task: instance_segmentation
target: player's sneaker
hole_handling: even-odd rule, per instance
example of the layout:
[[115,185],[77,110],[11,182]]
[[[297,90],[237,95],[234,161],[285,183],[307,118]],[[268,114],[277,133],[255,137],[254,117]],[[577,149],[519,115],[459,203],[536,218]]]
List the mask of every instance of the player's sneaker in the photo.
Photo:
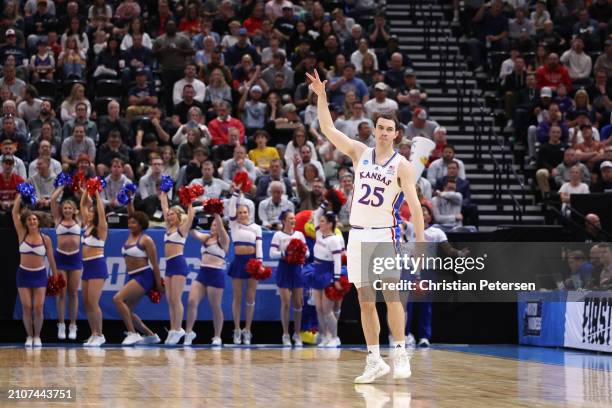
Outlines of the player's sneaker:
[[242,331],[239,329],[235,329],[233,333],[233,343],[238,345],[242,343]]
[[303,343],[301,337],[299,333],[294,333],[292,337],[294,344],[295,347],[303,347]]
[[25,347],[32,347],[33,343],[33,338],[28,336],[26,339],[26,340],[24,344]]
[[416,341],[414,337],[410,332],[406,337],[405,342],[406,349],[407,348],[414,348],[416,344]]
[[84,347],[88,347],[95,336],[94,335],[90,335],[90,336],[83,344]]
[[245,329],[243,330],[242,331],[242,340],[243,344],[248,345],[252,344],[251,343],[252,337],[252,333],[249,331]]
[[320,335],[320,340],[318,344],[317,343],[317,347],[322,348],[326,348],[328,344],[331,339],[330,338],[326,336]]
[[292,346],[291,339],[290,335],[286,334],[283,334],[282,337],[282,345],[285,347],[290,347]]
[[89,344],[88,346],[91,347],[99,347],[104,344],[105,344],[106,340],[104,335],[98,335],[100,336],[95,335],[97,336],[93,336],[93,338]]
[[142,342],[143,338],[142,337],[139,333],[131,332],[127,332],[126,336],[122,342],[122,345],[133,345]]
[[387,374],[390,370],[389,364],[386,364],[382,358],[374,358],[368,355],[366,362],[366,366],[362,375],[359,376],[354,379],[354,382],[358,384],[365,384],[374,382],[376,379],[381,377]]
[[144,344],[157,344],[161,342],[161,341],[160,337],[156,334],[154,334],[152,335],[143,337],[141,343]]
[[216,337],[213,337],[211,342],[211,346],[216,347],[221,347],[222,345],[222,339],[220,337],[214,336]]
[[37,347],[42,347],[41,337],[34,337],[32,346],[36,348]]
[[58,329],[58,333],[57,336],[59,340],[65,340],[66,338],[66,327],[65,323],[58,323],[57,325]]
[[76,340],[77,336],[77,325],[75,324],[70,324],[69,327],[69,331],[68,338],[71,340]]
[[191,346],[194,339],[197,337],[195,332],[192,331],[187,333],[186,332],[183,344],[187,346]]
[[398,350],[394,353],[393,362],[394,367],[393,378],[396,379],[405,379],[411,377],[411,371],[408,354],[405,349]]
[[420,348],[426,348],[430,347],[430,343],[428,339],[426,338],[421,338],[418,344],[419,349]]

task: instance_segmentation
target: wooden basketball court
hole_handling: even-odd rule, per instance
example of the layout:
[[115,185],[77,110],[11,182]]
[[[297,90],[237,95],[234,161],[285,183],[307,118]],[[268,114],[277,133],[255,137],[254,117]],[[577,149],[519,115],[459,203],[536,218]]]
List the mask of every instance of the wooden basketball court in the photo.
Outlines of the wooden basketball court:
[[[497,357],[438,348],[414,350],[411,360],[413,375],[410,379],[395,382],[390,375],[370,385],[353,385],[353,378],[363,370],[365,353],[362,348],[320,349],[286,349],[270,347],[179,348],[157,347],[87,349],[78,347],[48,347],[33,349],[4,346],[0,351],[0,381],[3,393],[1,406],[163,407],[378,407],[556,407],[563,406],[598,407],[612,405],[612,357],[586,353],[575,353],[584,356],[576,363],[568,364],[546,363],[508,356]],[[14,387],[75,387],[76,399],[73,403],[20,401],[8,400],[6,391]]]

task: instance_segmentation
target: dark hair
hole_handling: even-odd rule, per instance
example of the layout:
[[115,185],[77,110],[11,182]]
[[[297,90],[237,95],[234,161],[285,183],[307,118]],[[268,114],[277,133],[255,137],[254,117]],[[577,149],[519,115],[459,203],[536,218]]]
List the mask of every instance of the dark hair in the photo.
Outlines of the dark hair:
[[289,214],[295,212],[291,210],[285,210],[281,212],[279,216],[279,220],[284,223],[286,219]]
[[361,130],[363,126],[369,126],[369,123],[367,121],[363,121],[358,124],[358,130]]
[[140,226],[143,231],[149,228],[149,218],[147,214],[141,211],[136,211],[128,217],[136,221]]
[[268,141],[270,138],[270,136],[268,132],[264,130],[257,130],[254,135],[254,138],[256,138],[261,135],[265,137]]
[[92,236],[98,239],[97,229],[99,224],[99,217],[96,205],[96,203],[93,199],[92,202],[94,208],[93,215],[93,219],[92,223],[93,227],[91,233]]
[[379,119],[384,119],[393,121],[395,129],[395,131],[397,131],[399,127],[396,119],[395,116],[387,114],[381,114],[376,117],[374,125],[377,126]]
[[329,221],[332,225],[332,232],[335,232],[337,221],[337,219],[336,214],[330,211],[328,211],[323,214],[323,216],[328,223]]
[[454,152],[456,152],[456,150],[454,146],[455,145],[447,144],[445,147],[444,145],[444,149],[450,149]]

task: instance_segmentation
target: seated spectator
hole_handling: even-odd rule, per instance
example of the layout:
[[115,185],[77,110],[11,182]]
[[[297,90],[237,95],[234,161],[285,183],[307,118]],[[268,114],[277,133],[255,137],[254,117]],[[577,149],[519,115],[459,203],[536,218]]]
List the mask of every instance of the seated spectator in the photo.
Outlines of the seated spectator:
[[[568,119],[566,114],[571,110],[574,105],[574,102],[570,96],[568,96],[566,87],[562,84],[560,84],[557,89],[556,95],[552,102],[556,103],[559,107],[562,115]],[[576,92],[587,92],[582,89]],[[570,125],[568,122],[568,128]]]
[[61,118],[63,122],[67,122],[71,120],[76,118],[76,107],[78,103],[84,103],[87,107],[87,117],[89,118],[91,114],[91,104],[85,96],[85,87],[79,83],[75,83],[72,88],[69,96],[61,105]]
[[38,117],[28,122],[28,128],[31,140],[37,140],[40,136],[42,125],[47,122],[51,125],[52,131],[52,138],[56,143],[60,143],[62,139],[62,127],[59,121],[55,116],[55,112],[52,103],[47,100],[43,100],[40,107],[40,111]]
[[195,3],[191,3],[187,5],[187,10],[184,17],[181,20],[179,26],[179,30],[185,34],[190,37],[194,34],[200,31],[200,27],[201,21],[198,15],[198,8]]
[[136,72],[136,83],[128,92],[128,101],[129,105],[126,111],[126,119],[129,123],[136,116],[148,115],[151,110],[157,105],[158,101],[157,94],[152,84],[147,82],[147,76],[145,70],[140,70]]
[[247,158],[246,147],[237,144],[234,148],[232,158],[224,162],[223,167],[223,180],[227,183],[231,183],[234,177],[237,172],[246,172],[254,183],[256,179],[255,164]]
[[[148,36],[145,32],[146,37],[141,34],[133,34],[132,45],[124,51],[125,67],[122,71],[122,82],[124,87],[129,88],[130,83],[135,79],[135,75],[138,70],[144,70],[147,76],[148,81],[152,81],[153,79],[151,71],[154,63],[151,47],[147,47],[144,41]],[[124,40],[129,36],[125,36]]]
[[29,140],[28,130],[25,121],[19,117],[16,103],[12,100],[7,100],[2,103],[2,116],[0,119],[0,126],[1,126],[5,117],[12,116],[15,122],[15,125],[18,132],[25,134],[27,139]]
[[534,24],[532,20],[526,17],[527,10],[523,7],[517,7],[515,10],[515,18],[509,20],[508,27],[508,36],[511,41],[518,45],[519,49],[523,52],[533,49],[533,38],[535,37],[536,33]]
[[9,139],[4,139],[6,140],[2,141],[1,148],[0,163],[3,156],[9,156],[13,157],[14,161],[14,172],[20,176],[24,179],[28,178],[25,165],[23,161],[19,158],[13,155],[16,149],[13,141]]
[[535,10],[531,13],[530,18],[537,32],[539,32],[543,30],[545,22],[551,19],[550,13],[546,10],[546,1],[542,0],[536,1]]
[[76,37],[72,36],[67,39],[65,48],[61,52],[58,57],[57,64],[58,69],[60,69],[66,79],[84,79],[86,64],[86,57],[83,51],[79,49]]
[[127,164],[118,157],[112,159],[110,169],[110,174],[105,177],[106,185],[101,194],[101,197],[107,211],[119,212],[125,207],[117,201],[117,196],[123,187],[127,184],[133,182],[124,173],[124,169]]
[[518,96],[517,94],[521,89],[525,89],[526,87],[527,74],[524,59],[520,56],[515,59],[513,71],[505,77],[502,84],[502,88],[505,96],[504,96],[506,116],[509,120],[507,127],[512,129],[513,125],[513,115],[515,111],[516,100]]
[[599,256],[602,268],[600,274],[599,288],[603,289],[610,289],[612,286],[612,247],[610,243],[598,243],[599,251]]
[[[558,126],[561,130],[562,136],[562,140],[566,141],[569,140],[569,132],[566,124],[563,120],[561,112],[558,105],[554,103],[550,103],[547,114],[545,119],[540,122],[537,127],[533,125],[528,128],[528,154],[530,159],[531,157],[530,163],[535,165],[536,149],[536,143],[539,142],[540,144],[547,143],[549,132],[550,127],[554,125]],[[543,89],[544,95],[547,99],[549,94],[551,94],[549,89]]]
[[30,176],[27,180],[27,182],[33,185],[35,189],[37,199],[36,208],[45,211],[50,209],[50,199],[51,195],[55,189],[54,182],[57,175],[52,172],[50,166],[51,162],[49,157],[42,157],[37,160],[36,165],[37,169],[36,173]]
[[240,134],[239,139],[240,144],[245,144],[245,129],[243,124],[240,120],[230,116],[230,104],[224,101],[218,103],[216,109],[217,117],[209,122],[208,127],[211,137],[211,143],[213,146],[229,144],[230,140],[229,135],[229,128],[237,128]]
[[187,130],[185,140],[179,145],[177,154],[179,165],[181,166],[186,165],[192,160],[194,156],[194,152],[196,148],[204,147],[202,140],[202,134],[201,130],[197,127],[192,127]]
[[573,37],[581,38],[584,42],[586,49],[590,51],[597,50],[600,46],[600,40],[599,29],[597,21],[591,18],[587,9],[581,9],[578,14],[578,20],[573,27]]
[[581,87],[589,86],[591,82],[590,78],[592,67],[592,61],[590,56],[584,52],[584,43],[581,37],[577,37],[572,42],[571,48],[563,53],[560,59],[561,62],[567,67],[569,75],[572,81],[574,88],[578,89]]
[[290,179],[283,175],[281,162],[278,158],[270,161],[269,166],[268,173],[263,175],[257,180],[256,199],[258,202],[270,196],[269,187],[273,181],[280,181],[285,187],[284,191],[288,198],[292,198],[294,196]]
[[199,129],[201,133],[201,144],[208,146],[211,142],[211,136],[207,127],[204,123],[204,118],[200,109],[195,106],[189,109],[186,122],[180,125],[172,138],[173,145],[178,146],[185,141],[188,131],[192,129]]
[[262,76],[263,80],[267,83],[270,88],[274,88],[274,81],[277,73],[283,74],[284,80],[283,88],[292,89],[294,88],[294,72],[289,68],[285,65],[286,59],[285,54],[278,52],[273,56],[272,65],[268,67],[262,71]]
[[580,127],[584,141],[581,143],[575,144],[574,147],[576,150],[576,158],[580,161],[587,165],[588,168],[592,170],[595,163],[604,159],[604,148],[602,143],[595,140],[594,139],[591,125],[583,124]]
[[266,104],[261,101],[262,93],[262,88],[258,85],[251,86],[251,81],[249,81],[245,87],[240,92],[242,93],[238,108],[238,109],[242,116],[242,120],[245,125],[246,129],[245,131],[247,135],[253,135],[257,129],[263,129],[266,124],[265,112],[266,110]]
[[[122,51],[127,51],[131,49],[136,43],[135,37],[138,36],[141,45],[150,51],[152,49],[153,45],[152,41],[148,33],[144,29],[142,21],[140,18],[134,18],[130,21],[127,33],[123,36],[120,47]],[[131,58],[126,58],[126,61],[131,61]],[[126,56],[131,54],[127,53]]]
[[[29,14],[26,13],[27,18],[25,20],[25,32],[27,35],[27,44],[29,49],[35,48],[38,41],[45,38],[49,30],[55,27],[57,20],[55,17],[55,7],[48,7],[48,1],[41,0],[36,2],[30,1],[26,3],[34,4],[36,8]],[[54,2],[49,2],[52,6]]]
[[355,24],[355,20],[350,17],[346,17],[342,9],[340,8],[336,8],[331,12],[332,18],[333,16],[332,26],[335,33],[337,35],[340,42],[343,43],[350,38],[352,28]]
[[36,162],[39,157],[49,157],[51,162],[51,168],[54,174],[60,174],[62,167],[61,163],[54,158],[60,156],[61,145],[52,144],[51,127],[47,122],[43,126],[43,131],[40,136],[40,139],[31,144],[29,157],[31,161],[28,169],[28,173],[31,177],[36,170]]
[[228,25],[229,30],[223,30],[218,32],[223,32],[227,31],[229,32],[225,35],[223,37],[220,44],[222,48],[226,50],[230,48],[238,42],[241,25],[240,21],[235,19],[230,21]]
[[365,116],[363,108],[363,103],[360,101],[355,101],[350,108],[350,115],[345,116],[344,118],[338,118],[334,124],[336,128],[349,137],[354,139],[357,138],[358,132],[358,128],[361,123],[367,123],[372,129],[374,126],[373,122],[369,118]]
[[96,68],[93,74],[93,78],[103,77],[104,78],[119,78],[125,65],[125,57],[123,52],[120,48],[120,39],[116,36],[113,35],[107,39],[107,46],[96,56]]
[[[546,20],[543,25],[543,29],[539,30],[537,37],[537,43],[543,47],[549,52],[557,53],[561,50],[566,48],[565,40],[555,29],[553,21],[549,20]],[[541,65],[545,65],[545,63]]]
[[446,139],[447,132],[446,127],[438,126],[433,133],[433,139],[435,143],[435,146],[431,153],[430,153],[428,165],[429,165],[434,161],[442,157],[444,149],[447,145],[447,137]]
[[189,116],[188,112],[194,107],[200,109],[200,116],[202,116],[202,112],[206,111],[205,105],[195,99],[195,89],[191,84],[187,84],[183,87],[181,103],[180,101],[176,106],[175,104],[173,122],[176,124],[186,124],[189,120]]
[[258,216],[261,222],[262,227],[269,230],[278,230],[281,228],[282,224],[280,220],[280,215],[286,211],[294,211],[294,204],[285,197],[285,187],[283,183],[279,181],[271,181],[269,188],[269,197],[260,202],[258,208]]
[[433,139],[434,130],[439,127],[438,123],[432,120],[427,120],[427,112],[422,108],[416,108],[412,114],[412,121],[408,123],[406,129],[405,136],[409,139],[419,136],[431,139]]
[[427,169],[427,180],[433,185],[435,185],[437,180],[447,175],[448,169],[448,165],[453,162],[458,163],[459,169],[458,177],[462,179],[466,179],[465,167],[462,161],[455,158],[455,147],[449,144],[443,150],[443,154],[441,158],[433,161]]
[[296,177],[299,177],[302,184],[305,184],[304,177],[305,167],[310,164],[314,165],[317,171],[316,177],[324,181],[324,171],[321,163],[317,160],[312,158],[314,153],[308,145],[303,145],[299,151],[299,156],[295,154],[290,162],[291,164],[287,172],[289,178],[293,183],[297,183]]
[[48,41],[42,39],[38,41],[37,48],[37,53],[32,55],[29,62],[29,69],[31,73],[31,82],[36,82],[40,79],[53,80],[55,71],[56,62],[53,54],[48,45]]
[[260,57],[255,47],[251,45],[250,41],[248,37],[248,31],[244,28],[240,28],[238,31],[238,41],[232,46],[227,49],[225,56],[225,60],[227,64],[231,67],[235,66],[240,62],[244,55],[249,55],[256,64],[259,64],[260,60]]
[[567,258],[569,276],[563,281],[566,290],[586,289],[592,278],[592,273],[593,267],[590,262],[588,262],[584,253],[580,250],[570,251]]
[[0,80],[0,88],[5,86],[9,88],[12,94],[11,99],[15,100],[16,104],[20,102],[24,96],[24,93],[26,88],[26,84],[22,79],[17,78],[15,65],[6,63],[3,68],[3,76]]
[[385,48],[391,37],[389,33],[390,29],[389,23],[386,19],[384,12],[378,12],[374,18],[374,24],[371,25],[368,35],[369,42],[371,47],[377,50],[381,50]]
[[354,139],[364,144],[368,147],[373,148],[376,146],[376,141],[372,133],[372,129],[369,124],[370,123],[365,122],[361,122],[358,126],[358,130],[357,137]]
[[188,84],[192,86],[195,91],[194,99],[199,102],[203,102],[206,92],[206,86],[203,82],[196,78],[197,67],[195,63],[188,63],[185,67],[185,77],[174,84],[173,89],[173,101],[175,106],[179,104],[182,100],[182,96],[184,91],[184,87]]
[[83,125],[86,130],[86,135],[90,138],[97,144],[99,137],[96,123],[88,119],[88,114],[87,105],[83,102],[77,102],[75,110],[76,116],[75,118],[65,122],[63,129],[63,138],[64,140],[72,134],[75,126],[78,125]]
[[606,160],[601,163],[599,167],[601,174],[601,178],[593,186],[591,190],[594,193],[612,193],[612,161]]
[[555,189],[557,189],[564,183],[570,181],[570,169],[575,166],[578,166],[581,170],[582,182],[588,184],[591,180],[591,174],[587,166],[577,160],[576,156],[576,152],[574,148],[569,148],[564,151],[563,161],[551,172],[555,182]]
[[441,229],[445,231],[450,231],[457,227],[461,227],[463,224],[463,216],[461,212],[462,198],[462,194],[456,191],[456,179],[447,179],[442,192],[436,191],[432,200],[432,207],[435,224]]
[[218,178],[214,177],[214,163],[206,159],[201,166],[201,176],[190,181],[189,185],[198,184],[202,185],[204,188],[204,194],[197,199],[198,201],[202,202],[211,198],[220,198],[223,192],[230,190],[230,184]]
[[594,67],[594,72],[600,71],[604,71],[608,78],[612,78],[612,39],[607,39],[605,45],[605,52],[597,58]]
[[570,170],[570,176],[569,181],[564,183],[559,190],[560,197],[563,204],[561,210],[563,214],[567,217],[571,217],[571,211],[567,208],[570,204],[570,198],[572,194],[589,194],[589,186],[581,181],[581,168],[577,166],[573,166]]
[[549,87],[552,91],[556,90],[559,84],[563,83],[568,91],[572,91],[572,81],[567,70],[563,65],[559,64],[559,56],[555,53],[550,53],[547,58],[547,64],[537,69],[536,74],[537,84],[539,88],[545,87]]
[[561,142],[561,128],[557,125],[551,125],[549,129],[549,137],[547,142],[541,146],[537,154],[537,162],[536,181],[544,199],[551,192],[550,184],[550,178],[556,176],[556,169],[559,164],[563,162],[564,153],[567,148],[566,144]]
[[0,177],[0,212],[6,212],[11,210],[17,193],[17,185],[23,182],[25,180],[14,172],[14,157],[5,154],[2,159],[2,174]]
[[314,145],[311,141],[307,139],[306,130],[302,127],[298,127],[293,131],[293,135],[292,140],[287,143],[283,157],[287,168],[291,165],[293,159],[296,155],[299,157],[301,147],[306,145],[310,148],[313,153],[316,151]]
[[[176,184],[177,188],[188,184],[194,179],[202,177],[202,166],[204,162],[210,160],[210,150],[206,147],[195,148],[193,155],[194,156],[191,162],[186,165],[179,168],[178,174],[176,178]],[[172,153],[175,150],[171,149]]]
[[[140,178],[138,192],[134,201],[134,205],[136,209],[145,212],[149,217],[153,218],[156,212],[161,210],[161,204],[159,199],[161,178],[163,166],[163,161],[160,156],[156,154],[152,154],[150,160],[151,172]],[[172,196],[172,189],[168,193],[170,200]]]
[[[350,61],[354,66],[356,71],[362,71],[363,65],[363,60],[365,55],[369,54],[373,59],[374,64],[373,67],[375,70],[379,70],[378,64],[378,60],[376,55],[373,51],[368,48],[368,43],[367,39],[363,38],[359,40],[359,41],[357,50],[353,52],[350,56]],[[400,57],[400,64],[401,62],[401,54]],[[394,85],[388,84],[392,87]]]
[[396,116],[398,109],[398,105],[396,101],[387,97],[388,91],[388,86],[383,82],[378,82],[374,87],[374,98],[369,100],[363,105],[367,116],[372,119],[380,115],[387,115]]
[[9,115],[4,117],[2,123],[2,128],[0,132],[0,142],[4,142],[6,140],[10,140],[12,144],[16,144],[16,148],[15,155],[22,160],[28,160],[27,151],[27,136],[23,133],[19,132],[16,127],[14,117]]
[[276,148],[267,146],[270,137],[266,131],[262,130],[256,131],[254,136],[256,147],[252,149],[248,152],[248,158],[254,163],[258,170],[259,174],[267,173],[272,160],[276,160],[281,159]]
[[360,102],[364,102],[368,100],[368,90],[366,84],[359,78],[355,78],[355,66],[351,63],[345,65],[342,71],[342,75],[330,81],[329,88],[331,92],[331,103],[337,106],[343,106],[347,92],[351,91],[354,92],[357,98]]
[[124,171],[131,180],[135,177],[129,164],[131,157],[131,149],[122,142],[121,134],[116,130],[114,130],[109,133],[107,141],[98,148],[96,161],[97,165],[97,174],[103,178],[110,170],[112,163],[115,158],[119,158],[122,162],[126,163]]
[[217,68],[211,72],[209,81],[206,93],[204,102],[206,106],[211,106],[215,104],[215,103],[224,102],[232,103],[232,95],[231,88],[226,81],[226,80],[221,69]]
[[324,187],[324,183],[321,179],[315,178],[312,182],[310,186],[300,181],[300,176],[296,180],[297,191],[300,204],[298,209],[299,211],[308,210],[314,210],[319,207],[323,199]]
[[364,38],[363,33],[363,27],[359,24],[354,24],[351,28],[350,32],[350,36],[343,41],[342,45],[342,49],[346,58],[350,58],[353,52],[357,50],[359,45],[359,41]]
[[162,120],[162,110],[158,107],[154,107],[148,112],[148,117],[138,123],[135,139],[135,143],[134,150],[143,149],[145,136],[151,136],[149,142],[155,141],[158,144],[162,144],[167,145],[171,143],[170,133],[174,133],[174,128],[168,120]]
[[134,144],[131,134],[131,130],[129,124],[126,119],[120,116],[120,104],[115,100],[111,100],[107,106],[107,115],[98,116],[97,126],[99,135],[98,143],[101,145],[105,143],[111,131],[118,131],[120,135],[122,142],[130,146]]
[[500,68],[499,77],[502,83],[505,79],[505,78],[513,72],[515,66],[515,62],[520,56],[520,54],[517,45],[511,45],[510,50],[510,57],[503,61]]
[[468,47],[473,66],[476,71],[482,71],[485,60],[484,58],[486,50],[497,51],[505,51],[508,47],[508,20],[502,13],[502,9],[503,5],[501,0],[495,0],[489,3],[483,3],[479,10],[475,15],[471,21],[477,25],[476,30],[477,36],[468,40]]
[[38,91],[31,85],[27,85],[24,95],[24,99],[20,102],[17,108],[17,113],[24,121],[29,123],[30,121],[35,119],[39,116],[42,100],[38,98]]
[[95,161],[96,148],[93,140],[86,136],[85,126],[81,124],[76,124],[74,127],[72,136],[68,137],[63,141],[61,149],[62,164],[73,167],[77,165],[80,158],[83,154],[88,159],[90,163],[94,163]]

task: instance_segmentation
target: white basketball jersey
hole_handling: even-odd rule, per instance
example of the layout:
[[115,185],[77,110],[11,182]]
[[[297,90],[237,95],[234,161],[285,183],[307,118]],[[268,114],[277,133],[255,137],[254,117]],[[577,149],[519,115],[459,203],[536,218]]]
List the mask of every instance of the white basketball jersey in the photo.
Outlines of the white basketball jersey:
[[382,165],[376,163],[375,148],[367,148],[361,156],[355,166],[355,180],[349,222],[353,227],[378,228],[393,227],[399,224],[399,208],[403,200],[403,194],[398,181],[398,169],[402,156],[396,152]]

